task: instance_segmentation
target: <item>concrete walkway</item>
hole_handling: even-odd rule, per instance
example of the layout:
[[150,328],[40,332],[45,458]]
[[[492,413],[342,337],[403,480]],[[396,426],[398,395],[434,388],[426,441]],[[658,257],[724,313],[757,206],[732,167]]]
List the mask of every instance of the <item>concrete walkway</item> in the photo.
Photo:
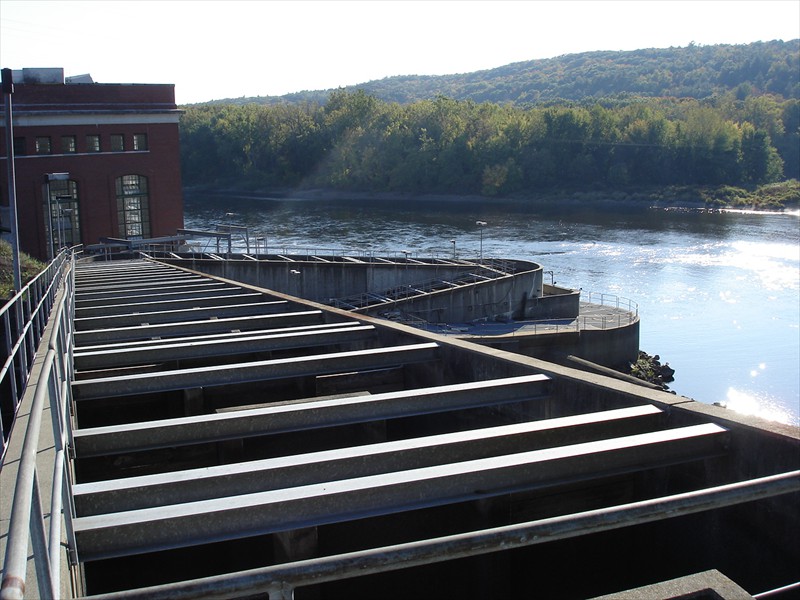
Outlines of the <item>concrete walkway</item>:
[[468,338],[489,336],[504,337],[522,335],[548,334],[586,330],[600,330],[624,327],[636,322],[639,318],[637,313],[613,306],[597,304],[588,302],[580,302],[579,316],[575,318],[536,320],[538,321],[487,322],[440,324],[428,324],[426,330],[445,335],[451,335]]

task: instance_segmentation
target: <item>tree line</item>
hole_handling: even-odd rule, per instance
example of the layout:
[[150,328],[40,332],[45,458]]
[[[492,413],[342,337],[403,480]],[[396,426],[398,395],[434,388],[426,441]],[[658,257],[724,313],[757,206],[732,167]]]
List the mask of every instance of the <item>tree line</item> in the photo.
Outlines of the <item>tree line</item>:
[[[550,102],[580,101],[586,98],[670,97],[705,98],[720,96],[733,91],[740,100],[751,94],[770,94],[784,98],[800,99],[800,39],[783,42],[779,40],[737,45],[697,45],[693,43],[685,47],[655,48],[626,51],[595,51],[521,62],[470,73],[428,76],[412,75],[394,76],[362,83],[347,90],[361,89],[383,101],[406,103],[435,98],[442,95],[459,100],[482,102],[511,103],[520,106]],[[330,90],[296,92],[282,96],[263,96],[213,101],[218,104],[275,103],[310,101],[324,103]]]
[[562,188],[605,189],[627,186],[712,185],[752,186],[800,177],[800,100],[774,95],[743,95],[732,92],[706,99],[678,98],[635,98],[554,103],[549,105],[524,106],[440,97],[403,104],[380,100],[362,90],[331,91],[325,102],[185,106],[180,125],[183,178],[187,185],[221,185],[333,189],[345,191],[479,194],[487,196],[503,196]]
[[734,91],[740,98],[751,93],[767,93],[786,98],[800,98],[800,40],[752,43],[745,45],[691,45],[681,48],[656,48],[627,51],[595,51],[521,62],[474,73],[424,77],[387,78],[357,86],[383,100],[406,102],[419,99],[429,99],[440,93],[458,99],[471,99],[477,102],[509,102],[519,105],[556,101],[633,96],[705,98]]

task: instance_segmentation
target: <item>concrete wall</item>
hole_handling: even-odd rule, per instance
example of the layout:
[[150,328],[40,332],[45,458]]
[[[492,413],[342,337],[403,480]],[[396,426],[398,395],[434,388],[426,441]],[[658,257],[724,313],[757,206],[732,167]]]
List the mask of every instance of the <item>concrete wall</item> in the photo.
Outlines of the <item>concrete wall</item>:
[[[454,280],[476,271],[474,265],[353,262],[331,257],[328,263],[293,255],[293,260],[254,260],[241,257],[231,260],[188,257],[177,259],[159,259],[165,262],[209,274],[323,303],[368,292],[380,292],[435,280]],[[571,319],[578,317],[580,309],[580,291],[543,283],[543,268],[535,262],[515,261],[517,271],[514,275],[431,293],[427,295],[367,307],[355,313],[395,320],[415,318],[432,323],[468,323],[476,321]],[[628,364],[636,360],[639,348],[639,324],[638,319],[629,326],[604,330],[584,330],[579,333],[536,334],[499,337],[471,338],[477,343],[563,364],[567,355],[574,355],[610,368],[627,371]]]
[[362,311],[356,312],[378,316],[397,311],[435,323],[453,323],[478,321],[483,320],[496,321],[537,318],[532,316],[539,304],[535,295],[532,301],[528,301],[536,291],[541,274],[534,271],[527,272],[466,286],[436,292],[379,306],[374,306]]
[[526,319],[561,319],[578,317],[580,310],[580,291],[556,287],[544,284],[543,289],[543,296],[530,298],[525,311]]
[[612,329],[598,330],[582,330],[578,332],[561,332],[549,334],[523,334],[499,336],[470,337],[469,340],[482,345],[528,356],[560,364],[569,364],[566,360],[566,356],[573,355],[609,368],[627,372],[629,363],[634,362],[638,356],[639,346],[640,322],[637,320],[629,325]]
[[406,285],[437,279],[455,279],[466,275],[475,270],[473,265],[437,265],[359,263],[346,261],[324,262],[293,257],[294,261],[276,260],[219,260],[195,258],[179,259],[159,259],[168,263],[202,272],[210,275],[222,277],[282,292],[320,302],[326,302],[332,298],[342,298],[370,291],[379,292]]
[[[324,262],[293,257],[298,260],[219,260],[195,258],[161,260],[178,266],[324,303],[336,298],[341,299],[370,292],[381,293],[413,284],[422,284],[436,280],[455,280],[476,272],[476,265],[352,262],[348,261]],[[543,298],[542,267],[535,263],[517,260],[517,272],[513,275],[440,291],[420,297],[401,300],[367,308],[358,312],[378,316],[397,311],[429,321],[458,323],[482,320],[538,319],[558,316],[562,319],[578,315],[579,292],[563,296]]]

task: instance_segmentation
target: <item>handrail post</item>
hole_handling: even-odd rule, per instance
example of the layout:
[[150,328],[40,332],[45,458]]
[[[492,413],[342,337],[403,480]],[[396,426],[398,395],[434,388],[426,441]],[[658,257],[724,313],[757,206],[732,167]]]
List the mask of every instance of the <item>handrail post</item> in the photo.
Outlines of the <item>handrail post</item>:
[[[48,549],[48,537],[45,530],[44,517],[42,509],[40,490],[38,475],[34,466],[32,504],[30,508],[30,539],[34,557],[34,564],[37,578],[39,597],[43,600],[52,600],[57,598],[53,586],[51,564]],[[50,517],[52,522],[52,513]]]
[[269,600],[293,600],[294,596],[294,587],[288,583],[282,582],[269,587],[267,593]]

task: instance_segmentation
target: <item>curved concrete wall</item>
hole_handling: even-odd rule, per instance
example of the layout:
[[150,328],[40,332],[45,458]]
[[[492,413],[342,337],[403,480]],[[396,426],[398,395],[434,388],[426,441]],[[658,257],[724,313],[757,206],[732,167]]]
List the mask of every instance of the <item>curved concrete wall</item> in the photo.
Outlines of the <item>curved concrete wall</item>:
[[[290,260],[258,260],[243,258],[228,260],[189,257],[183,258],[159,258],[162,262],[324,303],[369,292],[382,293],[389,290],[436,280],[456,280],[476,272],[478,265],[468,264],[385,262],[362,262],[331,257],[329,262],[294,257]],[[433,322],[469,322],[482,319],[493,320],[545,318],[556,316],[564,318],[577,316],[578,295],[567,300],[543,298],[544,285],[542,267],[536,263],[525,261],[506,261],[514,265],[516,272],[510,275],[431,293],[421,297],[405,299],[367,308],[357,312],[374,315],[397,311]]]
[[[466,264],[361,261],[339,257],[324,257],[328,262],[293,255],[287,260],[277,258],[257,260],[238,255],[234,259],[222,260],[187,255],[177,258],[159,258],[166,263],[323,303],[369,292],[377,293],[434,280],[455,280],[476,271],[476,265]],[[544,284],[542,265],[528,261],[507,261],[517,272],[507,276],[429,293],[425,295],[369,306],[353,312],[395,320],[413,317],[432,323],[468,323],[480,321],[575,319],[580,313],[580,291]],[[563,364],[565,355],[572,354],[607,367],[626,370],[628,363],[636,360],[639,348],[639,319],[632,324],[621,328],[573,333],[522,335],[507,337],[470,338],[481,344]]]
[[566,359],[566,355],[573,355],[609,368],[627,372],[629,364],[636,361],[639,349],[640,321],[636,318],[631,324],[615,328],[591,330],[585,329],[575,332],[563,332],[548,334],[520,334],[512,336],[489,336],[464,338],[479,344],[560,364],[572,366]]
[[514,275],[440,291],[378,306],[374,306],[356,312],[378,316],[383,316],[386,312],[398,311],[434,323],[461,323],[479,320],[506,320],[530,318],[528,308],[533,306],[529,299],[537,300],[535,295],[541,287],[541,270],[521,272]]

